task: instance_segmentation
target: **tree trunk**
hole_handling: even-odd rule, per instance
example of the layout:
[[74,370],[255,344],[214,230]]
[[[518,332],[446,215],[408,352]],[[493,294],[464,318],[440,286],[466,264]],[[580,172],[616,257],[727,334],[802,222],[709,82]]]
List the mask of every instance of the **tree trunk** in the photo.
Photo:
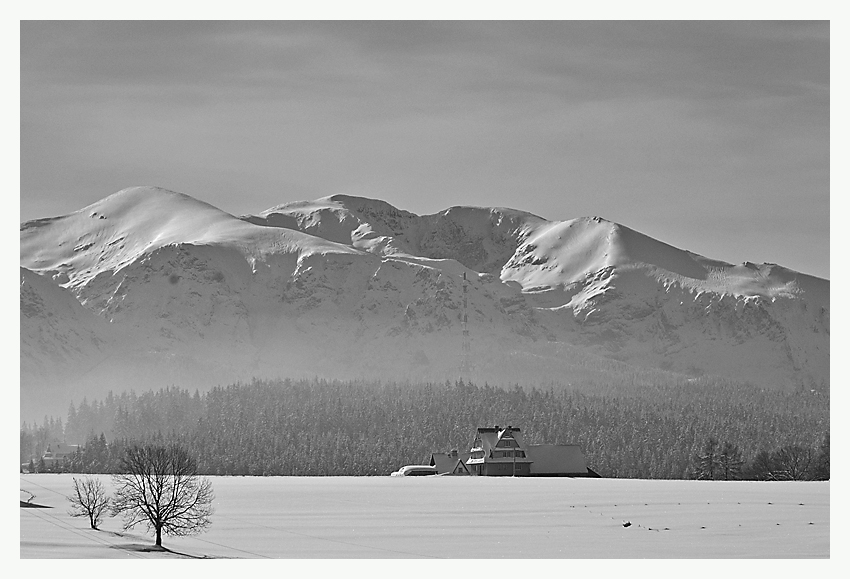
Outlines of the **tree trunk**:
[[161,526],[157,526],[156,529],[156,541],[155,545],[159,547],[161,547]]

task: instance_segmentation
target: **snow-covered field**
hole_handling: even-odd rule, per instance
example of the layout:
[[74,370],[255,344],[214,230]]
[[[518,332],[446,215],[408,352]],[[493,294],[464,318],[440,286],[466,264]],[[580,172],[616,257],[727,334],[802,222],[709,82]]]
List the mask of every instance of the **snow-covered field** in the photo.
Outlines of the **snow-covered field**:
[[[830,558],[830,484],[826,482],[786,482],[778,483],[542,478],[424,477],[407,478],[385,477],[211,477],[216,496],[213,523],[208,532],[194,537],[162,539],[172,553],[144,551],[154,540],[140,528],[124,533],[118,519],[106,518],[99,531],[90,530],[85,520],[68,516],[66,495],[71,491],[72,475],[20,475],[21,500],[35,494],[31,502],[54,508],[20,508],[20,558],[253,558],[379,559],[402,558],[496,559],[619,558]],[[112,491],[111,478],[103,475],[102,480]]]

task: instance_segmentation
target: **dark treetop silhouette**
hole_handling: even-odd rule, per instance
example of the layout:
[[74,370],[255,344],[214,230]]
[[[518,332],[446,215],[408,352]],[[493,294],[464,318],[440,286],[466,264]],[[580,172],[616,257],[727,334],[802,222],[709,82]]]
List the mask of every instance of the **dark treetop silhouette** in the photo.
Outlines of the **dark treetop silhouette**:
[[155,532],[157,546],[161,546],[161,537],[163,533],[174,536],[183,536],[203,532],[211,523],[213,492],[211,483],[208,479],[198,476],[196,462],[184,449],[176,445],[163,446],[148,445],[129,447],[122,461],[123,473],[113,475],[116,492],[112,514],[124,514],[124,528],[129,529],[140,523]]

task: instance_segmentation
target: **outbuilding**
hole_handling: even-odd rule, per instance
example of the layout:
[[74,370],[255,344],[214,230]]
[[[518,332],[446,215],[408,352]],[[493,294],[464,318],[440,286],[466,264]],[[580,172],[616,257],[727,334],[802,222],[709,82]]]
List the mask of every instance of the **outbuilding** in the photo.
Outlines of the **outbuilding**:
[[584,455],[578,445],[564,445],[543,444],[539,445],[529,445],[527,449],[528,456],[532,460],[531,469],[531,476],[552,477],[562,476],[569,477],[598,477],[599,475],[587,467]]

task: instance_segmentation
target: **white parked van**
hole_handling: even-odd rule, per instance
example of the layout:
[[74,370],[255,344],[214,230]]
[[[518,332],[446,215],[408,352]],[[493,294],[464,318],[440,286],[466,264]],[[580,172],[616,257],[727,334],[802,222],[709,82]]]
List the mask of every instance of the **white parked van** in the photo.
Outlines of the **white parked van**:
[[420,465],[409,465],[403,467],[397,471],[391,473],[391,476],[429,476],[438,474],[436,466]]

